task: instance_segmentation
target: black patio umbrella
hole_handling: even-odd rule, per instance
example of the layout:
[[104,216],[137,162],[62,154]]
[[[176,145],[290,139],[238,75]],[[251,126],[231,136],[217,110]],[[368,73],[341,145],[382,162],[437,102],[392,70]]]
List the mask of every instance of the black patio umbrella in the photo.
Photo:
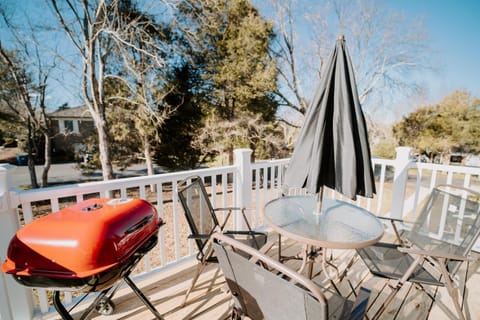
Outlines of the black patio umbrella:
[[298,137],[291,160],[285,174],[285,188],[306,188],[309,193],[320,193],[320,201],[322,196],[323,186],[327,186],[355,200],[357,195],[372,197],[375,192],[374,177],[371,164],[371,157],[365,119],[361,108],[354,76],[353,67],[345,43],[344,37],[340,36],[337,40],[335,48],[327,64],[319,87],[306,113],[305,120]]

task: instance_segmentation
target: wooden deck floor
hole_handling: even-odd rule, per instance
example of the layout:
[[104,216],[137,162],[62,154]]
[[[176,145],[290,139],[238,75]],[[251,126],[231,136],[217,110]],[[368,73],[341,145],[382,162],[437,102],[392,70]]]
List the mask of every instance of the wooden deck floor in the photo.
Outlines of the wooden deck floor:
[[[166,320],[190,319],[203,320],[228,319],[231,311],[231,300],[229,294],[224,292],[225,284],[223,277],[216,265],[212,265],[205,270],[200,279],[195,291],[191,294],[188,304],[184,307],[180,306],[187,288],[195,271],[195,264],[188,264],[136,282],[139,287],[155,306]],[[383,315],[381,319],[457,319],[457,315],[449,296],[445,288],[440,288],[425,286],[426,292],[418,289],[414,286],[408,284],[403,286],[399,293]],[[369,287],[372,291],[366,316],[372,316],[385,299],[389,292],[388,281],[372,276],[361,261],[358,257],[348,273],[348,278],[357,291],[360,286]],[[154,319],[154,317],[128,287],[118,291],[113,300],[116,306],[114,314],[107,316],[102,316],[94,313],[89,319]],[[460,293],[464,298],[464,312],[468,319],[480,319],[480,261],[470,262],[468,269],[468,285],[465,291]],[[343,250],[333,252],[336,264],[342,269],[353,256],[355,251]],[[293,253],[298,251],[301,247],[288,240],[283,241],[282,253]],[[343,295],[352,297],[351,289],[348,282],[344,279],[337,287]],[[328,285],[323,272],[313,279],[319,283]],[[461,284],[465,278],[466,263],[459,272]],[[277,245],[268,252],[273,256],[277,255]],[[289,264],[294,268],[299,266],[299,261],[290,261]],[[435,296],[435,303],[430,299],[427,294]],[[270,238],[275,241],[278,236],[271,234]],[[57,315],[47,319],[59,319]],[[79,314],[73,314],[74,318],[78,318]],[[314,268],[314,272],[320,271]]]

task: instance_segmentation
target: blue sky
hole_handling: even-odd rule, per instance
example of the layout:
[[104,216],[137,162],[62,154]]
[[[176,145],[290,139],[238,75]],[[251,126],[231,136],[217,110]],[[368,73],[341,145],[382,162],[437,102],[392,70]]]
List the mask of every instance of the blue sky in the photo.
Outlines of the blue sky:
[[[406,98],[401,94],[387,98],[374,117],[380,117],[382,122],[390,122],[400,120],[402,116],[422,106],[438,103],[445,97],[457,90],[465,90],[480,99],[480,0],[370,0],[379,7],[381,12],[387,14],[400,13],[404,15],[408,23],[420,21],[429,40],[427,45],[430,49],[428,59],[435,71],[431,71],[419,68],[419,72],[409,75],[414,82],[423,84],[424,92]],[[296,7],[305,9],[311,14],[316,14],[310,8],[321,11],[324,2],[319,0],[291,0]],[[269,8],[272,4],[267,0],[252,0],[260,9],[261,13],[268,17]],[[356,3],[368,0],[349,0]],[[347,37],[347,44],[352,40]],[[332,38],[332,49],[335,38]],[[298,22],[303,18],[299,17]],[[311,41],[307,37],[306,41]],[[373,107],[378,107],[374,103]]]
[[[419,75],[425,84],[427,90],[426,95],[413,100],[397,101],[399,106],[403,105],[405,109],[410,111],[421,105],[434,103],[439,101],[447,95],[458,89],[464,89],[476,96],[480,97],[480,31],[480,1],[468,0],[388,0],[380,1],[388,8],[398,12],[402,12],[410,18],[418,17],[423,20],[427,32],[430,37],[430,45],[433,50],[431,58],[439,70],[435,73],[424,72]],[[64,102],[69,102],[70,106],[74,106],[83,103],[73,88],[78,84],[60,78],[61,81],[53,86],[51,94],[56,97],[55,102],[52,106],[57,106]],[[29,8],[33,6],[44,5],[43,0],[6,0],[7,3],[13,3],[16,8]],[[261,7],[268,7],[268,3],[263,0],[253,0]],[[297,0],[296,5],[308,4],[309,0]],[[37,12],[41,9],[33,11]]]
[[426,75],[429,102],[434,102],[457,89],[463,89],[469,91],[475,96],[480,97],[480,1],[428,0],[389,0],[385,4],[393,9],[403,12],[408,15],[417,16],[422,19],[431,40],[431,46],[433,50],[432,59],[438,63],[439,71],[435,74]]

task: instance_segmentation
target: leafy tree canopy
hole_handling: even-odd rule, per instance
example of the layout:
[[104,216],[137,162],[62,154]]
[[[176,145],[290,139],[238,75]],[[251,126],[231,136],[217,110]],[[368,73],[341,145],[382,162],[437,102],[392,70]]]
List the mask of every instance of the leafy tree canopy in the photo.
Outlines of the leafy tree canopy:
[[394,134],[400,145],[406,145],[414,147],[420,152],[424,153],[432,158],[436,155],[446,155],[452,152],[473,153],[480,153],[480,141],[478,138],[480,134],[480,99],[471,96],[468,92],[462,91],[456,91],[446,97],[438,104],[422,107],[411,113],[399,122],[393,126]]

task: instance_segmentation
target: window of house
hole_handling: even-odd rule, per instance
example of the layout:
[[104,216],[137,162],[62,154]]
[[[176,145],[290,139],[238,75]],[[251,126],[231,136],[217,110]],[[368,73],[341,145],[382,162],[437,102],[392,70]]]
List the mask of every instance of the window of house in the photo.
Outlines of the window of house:
[[73,132],[74,130],[73,121],[71,120],[65,120],[64,123],[64,128],[65,132]]

